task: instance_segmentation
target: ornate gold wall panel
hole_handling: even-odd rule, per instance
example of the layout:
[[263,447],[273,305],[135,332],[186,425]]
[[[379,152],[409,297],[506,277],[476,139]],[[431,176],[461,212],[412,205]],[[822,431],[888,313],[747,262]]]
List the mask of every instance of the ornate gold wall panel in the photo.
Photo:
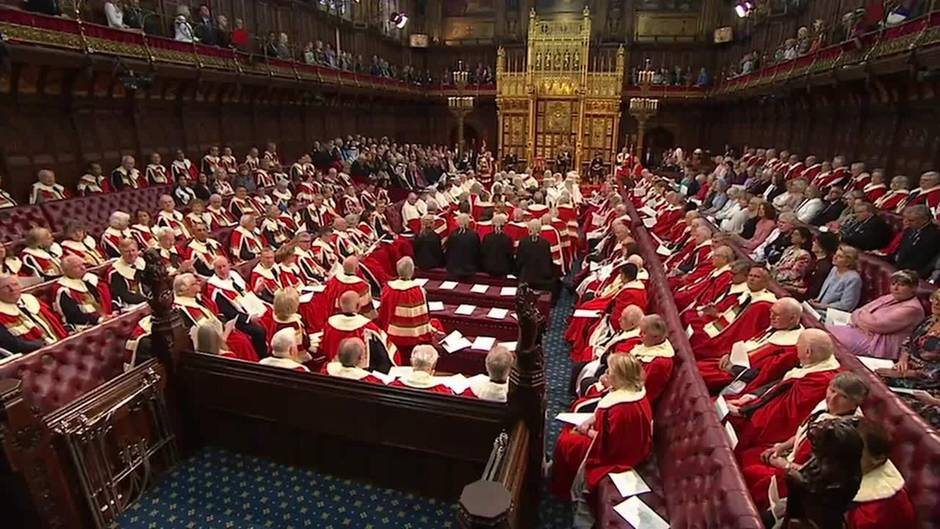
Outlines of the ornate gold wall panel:
[[577,168],[600,152],[609,160],[617,149],[619,117],[625,61],[624,50],[620,49],[613,69],[593,71],[589,68],[591,19],[586,8],[581,16],[564,14],[550,20],[539,19],[534,10],[530,15],[526,65],[523,71],[508,71],[504,51],[500,50],[497,62],[497,97],[500,136],[499,157],[514,153],[531,161],[537,156],[552,162],[562,147],[571,149]]

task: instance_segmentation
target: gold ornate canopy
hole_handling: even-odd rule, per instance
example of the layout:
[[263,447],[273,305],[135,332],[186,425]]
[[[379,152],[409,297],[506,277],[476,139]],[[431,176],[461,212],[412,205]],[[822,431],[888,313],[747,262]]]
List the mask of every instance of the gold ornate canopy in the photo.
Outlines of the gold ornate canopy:
[[519,68],[507,67],[506,52],[500,47],[497,65],[497,100],[499,124],[499,157],[511,153],[531,161],[539,157],[547,161],[553,160],[562,148],[570,149],[577,169],[599,152],[609,161],[617,147],[621,98],[625,64],[624,48],[617,49],[615,60],[592,59],[590,46],[591,20],[587,7],[582,16],[543,20],[531,11],[525,63]]

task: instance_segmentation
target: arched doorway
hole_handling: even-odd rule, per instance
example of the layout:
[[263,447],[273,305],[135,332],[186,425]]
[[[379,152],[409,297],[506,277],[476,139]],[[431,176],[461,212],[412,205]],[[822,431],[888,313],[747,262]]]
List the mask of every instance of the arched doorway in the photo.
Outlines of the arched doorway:
[[646,161],[645,165],[649,166],[658,164],[661,159],[664,151],[675,147],[675,138],[672,132],[663,127],[656,127],[647,131],[644,137],[644,151],[646,154]]

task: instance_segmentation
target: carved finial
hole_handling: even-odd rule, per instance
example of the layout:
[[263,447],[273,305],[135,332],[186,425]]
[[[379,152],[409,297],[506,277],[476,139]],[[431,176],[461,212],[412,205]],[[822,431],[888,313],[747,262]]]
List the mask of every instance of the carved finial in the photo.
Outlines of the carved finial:
[[529,18],[531,19],[535,19],[536,17],[536,11],[534,7],[530,8]]
[[144,270],[140,273],[141,284],[147,288],[151,294],[150,303],[152,312],[155,317],[166,317],[173,309],[174,298],[171,281],[162,257],[156,249],[149,249],[143,253],[143,258],[146,264]]
[[582,13],[584,18],[589,18],[590,14],[590,9],[588,5],[586,3],[584,7]]
[[496,72],[504,72],[506,63],[505,50],[503,47],[499,47],[497,54],[497,61]]

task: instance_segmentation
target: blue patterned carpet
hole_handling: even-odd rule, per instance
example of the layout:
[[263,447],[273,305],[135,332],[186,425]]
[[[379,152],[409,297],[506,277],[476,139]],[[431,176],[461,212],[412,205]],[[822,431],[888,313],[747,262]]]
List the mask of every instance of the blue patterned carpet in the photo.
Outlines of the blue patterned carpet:
[[[427,529],[456,528],[456,505],[284,465],[215,448],[206,448],[180,465],[123,515],[118,524],[121,529]],[[570,293],[564,292],[553,310],[544,343],[548,400],[548,415],[546,449],[550,454],[562,426],[552,418],[569,405],[566,389],[571,368],[569,347],[563,338],[568,318],[573,311],[574,299]],[[568,529],[572,516],[570,504],[556,500],[548,493],[546,481],[543,485],[540,519],[540,529]]]
[[291,467],[214,448],[207,448],[179,466],[122,516],[119,523],[121,529],[399,529],[456,528],[456,505],[418,496]]

